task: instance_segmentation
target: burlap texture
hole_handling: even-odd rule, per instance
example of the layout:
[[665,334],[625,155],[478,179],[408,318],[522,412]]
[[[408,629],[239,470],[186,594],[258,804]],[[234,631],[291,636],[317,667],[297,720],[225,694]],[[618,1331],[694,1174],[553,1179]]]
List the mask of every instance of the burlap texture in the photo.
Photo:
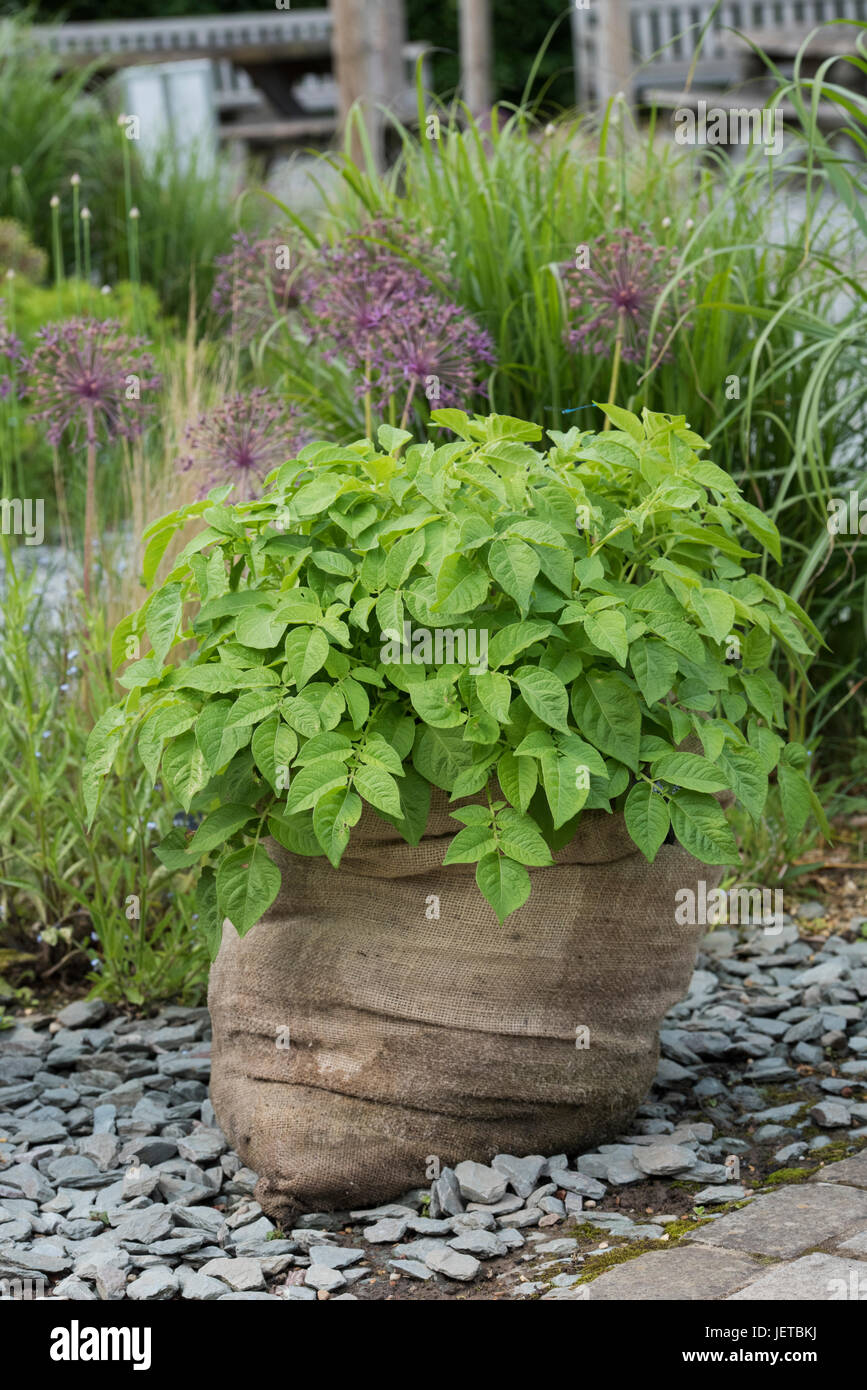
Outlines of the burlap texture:
[[[208,989],[213,1028],[212,1099],[219,1124],[246,1164],[261,1175],[256,1194],[264,1209],[284,1222],[300,1211],[358,1208],[391,1199],[424,1182],[431,1157],[450,1165],[464,1158],[488,1161],[497,1153],[574,1153],[608,1140],[626,1126],[656,1072],[659,1021],[688,985],[702,928],[675,925],[675,891],[702,878],[715,885],[720,872],[700,865],[678,845],[664,845],[650,866],[628,837],[622,818],[591,811],[552,867],[533,870],[530,900],[501,927],[475,885],[473,865],[441,866],[446,845],[457,829],[443,794],[436,793],[426,834],[417,848],[406,845],[392,828],[366,808],[338,871],[324,859],[292,856],[272,843],[269,848],[283,871],[283,887],[274,905],[242,941],[227,923]],[[588,1047],[575,1046],[585,1028]]]

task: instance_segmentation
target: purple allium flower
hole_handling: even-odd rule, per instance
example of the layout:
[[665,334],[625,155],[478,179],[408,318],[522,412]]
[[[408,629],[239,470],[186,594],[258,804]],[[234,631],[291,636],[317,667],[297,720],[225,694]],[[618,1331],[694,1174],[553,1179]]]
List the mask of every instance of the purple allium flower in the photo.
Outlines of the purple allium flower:
[[56,445],[68,430],[74,443],[79,443],[83,431],[88,444],[95,441],[100,425],[108,442],[118,436],[133,437],[141,432],[147,414],[153,407],[142,399],[142,393],[157,389],[160,383],[152,356],[144,351],[145,341],[125,335],[119,321],[78,318],[44,328],[37,333],[37,346],[25,365],[28,392],[35,408],[30,419],[47,422],[47,440]]
[[269,236],[252,239],[243,231],[233,234],[233,251],[216,258],[215,264],[218,269],[212,293],[212,304],[218,315],[231,320],[232,331],[246,344],[250,342],[279,317],[296,301],[290,264],[290,231],[272,231]]
[[[477,394],[486,395],[486,388],[479,371],[479,363],[493,364],[495,357],[492,339],[460,306],[428,296],[416,304],[414,312],[397,325],[391,348],[394,364],[412,395],[417,390],[427,393],[433,407],[460,404]],[[397,386],[393,372],[386,368],[381,375],[380,388],[390,395]]]
[[307,312],[307,335],[310,342],[323,344],[325,360],[341,359],[356,377],[356,394],[360,397],[368,393],[380,409],[399,391],[410,401],[416,392],[428,391],[433,404],[454,403],[485,392],[478,364],[494,362],[493,342],[462,307],[446,299],[443,292],[447,263],[441,248],[430,246],[404,228],[380,218],[334,247],[322,249],[316,263],[308,268],[298,290]]
[[236,491],[231,501],[242,501],[258,495],[265,477],[275,467],[293,457],[309,439],[305,432],[293,423],[293,411],[283,401],[274,400],[264,388],[257,388],[247,393],[229,397],[187,429],[185,439],[190,451],[182,461],[182,471],[195,470],[202,480],[201,495],[226,482],[232,482]]
[[652,356],[660,360],[671,354],[666,343],[678,317],[673,298],[669,295],[660,311],[652,338],[650,332],[654,311],[666,285],[677,272],[677,252],[645,240],[643,227],[638,231],[623,228],[612,237],[601,235],[589,249],[589,265],[581,270],[570,263],[564,268],[568,307],[575,320],[567,329],[564,340],[572,351],[609,355],[613,352],[618,334],[622,332],[622,359],[635,364],[644,360],[649,345]]
[[[21,362],[21,341],[7,328],[3,306],[4,301],[0,299],[0,359],[4,359],[9,362]],[[0,399],[5,399],[10,395],[12,388],[12,379],[7,373],[0,373]]]

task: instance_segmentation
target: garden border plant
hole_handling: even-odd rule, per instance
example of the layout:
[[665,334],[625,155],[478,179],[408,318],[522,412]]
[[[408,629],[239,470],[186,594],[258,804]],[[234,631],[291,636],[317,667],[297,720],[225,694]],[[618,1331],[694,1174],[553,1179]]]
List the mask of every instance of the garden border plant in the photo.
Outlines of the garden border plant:
[[[784,688],[768,667],[776,643],[796,667],[822,637],[796,601],[744,566],[757,556],[740,542],[744,532],[779,560],[779,533],[722,469],[697,455],[708,446],[679,418],[644,411],[641,419],[613,405],[607,433],[549,431],[551,446],[540,452],[541,427],[507,417],[470,418],[459,410],[438,410],[433,417],[452,437],[437,446],[384,424],[377,438],[342,447],[317,442],[271,473],[263,497],[232,507],[223,489],[158,521],[149,531],[143,578],[150,586],[169,541],[192,520],[204,522],[167,577],[116,630],[112,652],[127,696],[101,716],[88,741],[84,796],[93,815],[103,779],[130,738],[151,778],[161,778],[186,812],[205,817],[190,839],[173,829],[157,851],[169,870],[201,866],[198,894],[202,925],[215,958],[225,917],[244,935],[279,894],[281,875],[265,844],[269,835],[293,854],[326,855],[336,868],[367,803],[412,845],[425,833],[432,788],[479,803],[454,809],[458,828],[443,862],[475,864],[478,886],[501,922],[528,899],[529,868],[546,866],[574,834],[583,811],[623,811],[629,836],[651,862],[670,833],[703,864],[732,864],[739,856],[719,794],[729,792],[758,822],[775,770],[788,827],[797,832],[812,813],[827,832],[825,816],[807,775],[807,750],[783,740]],[[697,738],[703,754],[682,747]]]

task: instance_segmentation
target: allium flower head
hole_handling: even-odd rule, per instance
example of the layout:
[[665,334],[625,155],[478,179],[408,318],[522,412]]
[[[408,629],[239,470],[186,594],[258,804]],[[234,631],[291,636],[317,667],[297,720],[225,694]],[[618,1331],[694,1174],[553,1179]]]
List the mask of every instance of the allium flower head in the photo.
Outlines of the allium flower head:
[[295,302],[289,251],[289,230],[271,232],[270,236],[252,239],[243,230],[233,235],[233,251],[216,258],[217,273],[212,294],[212,304],[218,315],[231,320],[232,331],[245,343],[251,342]]
[[200,493],[203,497],[213,488],[231,482],[234,488],[231,501],[245,501],[259,495],[264,479],[271,470],[294,456],[308,440],[307,434],[294,423],[292,409],[283,402],[275,399],[262,387],[229,397],[187,429],[184,438],[190,452],[181,460],[182,471],[194,470],[201,483]]
[[27,389],[34,408],[30,419],[46,422],[49,442],[57,444],[67,432],[73,443],[94,442],[100,433],[107,442],[118,436],[130,438],[140,433],[153,406],[145,398],[146,393],[157,389],[161,382],[144,340],[128,337],[118,321],[80,318],[45,327],[36,334],[37,346],[25,365]]
[[309,341],[322,345],[325,360],[341,359],[355,376],[358,397],[369,392],[380,409],[398,391],[424,389],[426,377],[437,377],[437,404],[455,402],[483,392],[483,375],[478,365],[494,361],[492,341],[465,310],[445,297],[442,289],[449,263],[441,247],[434,247],[398,224],[379,219],[334,247],[324,248],[303,277],[300,292],[306,311],[306,330]]
[[[7,328],[3,306],[4,301],[0,298],[0,368],[4,359],[8,362],[19,362],[21,358],[21,341]],[[12,378],[0,369],[0,399],[5,399],[10,395],[12,387]]]
[[479,364],[493,364],[495,357],[492,339],[460,306],[429,295],[417,301],[413,312],[396,325],[390,352],[393,363],[386,364],[381,374],[380,389],[390,396],[396,388],[395,370],[400,372],[402,385],[428,392],[433,406],[448,406],[465,403],[474,395],[486,393]]
[[643,227],[638,231],[623,229],[611,236],[601,235],[590,247],[588,267],[579,269],[570,264],[564,268],[568,307],[573,319],[565,334],[567,344],[572,351],[611,355],[618,335],[622,332],[622,359],[633,363],[643,361],[649,345],[653,357],[660,358],[669,355],[666,343],[677,316],[673,297],[666,298],[651,336],[651,325],[654,313],[665,286],[677,272],[677,253],[646,240]]

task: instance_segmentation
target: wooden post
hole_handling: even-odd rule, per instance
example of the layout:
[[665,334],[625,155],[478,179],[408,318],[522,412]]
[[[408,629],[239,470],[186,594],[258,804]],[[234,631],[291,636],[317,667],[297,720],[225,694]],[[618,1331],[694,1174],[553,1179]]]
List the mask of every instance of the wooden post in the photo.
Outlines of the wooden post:
[[[403,0],[329,0],[334,22],[334,65],[339,94],[339,111],[341,122],[345,122],[350,109],[357,100],[362,105],[366,130],[378,169],[385,165],[385,118],[381,108],[394,109],[398,104],[405,81],[403,62],[405,27]],[[362,158],[361,142],[357,138],[353,140],[352,154],[357,160]]]
[[604,110],[609,100],[619,92],[623,93],[627,101],[631,101],[632,73],[632,59],[629,14],[629,0],[589,0],[598,7],[597,40],[596,88],[597,106]]
[[489,112],[492,102],[492,36],[490,0],[460,0],[460,52],[462,96],[472,115],[478,119]]

